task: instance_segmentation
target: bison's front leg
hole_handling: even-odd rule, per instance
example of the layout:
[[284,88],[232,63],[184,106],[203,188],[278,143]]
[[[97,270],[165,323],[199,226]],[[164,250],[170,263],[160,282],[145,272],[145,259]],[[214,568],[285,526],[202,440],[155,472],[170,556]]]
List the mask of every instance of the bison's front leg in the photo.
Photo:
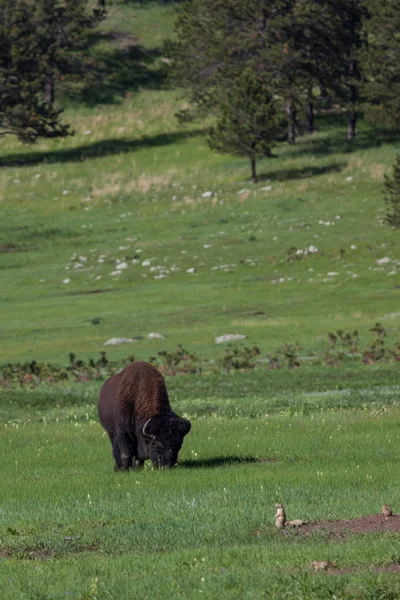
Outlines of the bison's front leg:
[[122,431],[118,431],[114,439],[113,444],[113,452],[116,464],[115,465],[115,470],[128,470],[133,467],[133,462],[134,450],[132,442],[130,435]]
[[112,445],[114,460],[115,458],[115,463],[114,470],[116,471],[125,470],[129,467],[124,464],[121,453],[118,443],[117,438],[115,438]]

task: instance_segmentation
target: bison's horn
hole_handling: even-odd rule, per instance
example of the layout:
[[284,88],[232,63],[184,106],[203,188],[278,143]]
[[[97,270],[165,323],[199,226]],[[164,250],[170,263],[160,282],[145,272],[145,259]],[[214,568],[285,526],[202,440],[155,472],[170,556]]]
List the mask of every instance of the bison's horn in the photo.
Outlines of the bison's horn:
[[152,434],[146,433],[146,428],[151,419],[151,418],[147,420],[143,426],[142,430],[142,434],[145,436],[150,438],[154,440],[155,438],[156,437]]

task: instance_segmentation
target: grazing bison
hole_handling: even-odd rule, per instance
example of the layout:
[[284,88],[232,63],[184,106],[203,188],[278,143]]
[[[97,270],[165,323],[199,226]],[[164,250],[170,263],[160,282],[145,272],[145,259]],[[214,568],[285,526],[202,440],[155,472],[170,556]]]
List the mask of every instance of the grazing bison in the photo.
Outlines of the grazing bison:
[[167,468],[176,464],[178,456],[184,437],[191,429],[190,421],[177,416],[171,409],[164,379],[158,370],[146,362],[137,361],[128,365],[123,371],[107,380],[100,391],[98,410],[101,423],[110,437],[115,461],[115,470],[125,470],[143,465],[144,459],[152,459],[154,466]]

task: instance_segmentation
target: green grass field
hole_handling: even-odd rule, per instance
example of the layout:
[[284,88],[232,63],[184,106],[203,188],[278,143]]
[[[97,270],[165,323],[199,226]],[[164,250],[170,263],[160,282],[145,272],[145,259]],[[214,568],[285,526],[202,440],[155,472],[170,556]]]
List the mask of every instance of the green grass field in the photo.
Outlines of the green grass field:
[[[400,430],[398,401],[393,399],[394,386],[382,387],[379,370],[368,371],[368,388],[342,390],[342,399],[325,369],[317,373],[321,385],[313,386],[310,373],[291,372],[256,375],[259,390],[265,386],[269,392],[255,397],[248,374],[226,377],[225,387],[230,387],[230,400],[212,397],[213,381],[203,392],[202,402],[191,397],[196,393],[197,378],[172,378],[169,382],[175,408],[192,419],[193,429],[182,448],[180,467],[169,472],[154,471],[148,464],[143,471],[115,475],[109,443],[95,416],[96,389],[87,389],[85,397],[74,388],[57,390],[57,386],[29,392],[14,391],[10,396],[3,394],[9,413],[0,430],[0,448],[2,453],[1,550],[0,584],[4,598],[130,598],[134,593],[145,597],[270,598],[398,598],[398,574],[377,571],[399,562],[398,533],[371,534],[331,539],[323,532],[306,535],[293,531],[277,532],[274,525],[274,501],[284,501],[289,517],[310,521],[350,518],[379,512],[384,500],[399,504],[398,475]],[[350,573],[337,575],[312,574],[311,561],[328,559]],[[312,406],[306,411],[300,401],[299,385]],[[192,388],[184,399],[182,385]],[[352,392],[352,408],[344,400]],[[276,390],[273,398],[267,383]],[[69,393],[69,403],[62,400]]]
[[[326,533],[277,532],[274,525],[275,501],[283,501],[291,518],[319,521],[352,518],[379,513],[384,501],[400,512],[399,362],[364,366],[358,353],[336,368],[306,364],[309,358],[323,363],[330,332],[359,330],[360,348],[370,347],[376,336],[370,330],[378,321],[385,327],[390,347],[400,341],[399,278],[400,253],[399,234],[384,223],[383,182],[400,147],[399,132],[360,121],[357,138],[349,148],[344,115],[318,116],[316,135],[300,137],[296,146],[277,145],[273,158],[259,161],[260,184],[250,184],[247,160],[214,154],[207,147],[204,122],[181,128],[173,115],[186,103],[179,91],[168,89],[164,78],[163,41],[172,34],[176,2],[113,3],[94,53],[105,65],[105,76],[89,89],[69,90],[64,118],[74,127],[75,136],[28,147],[11,138],[0,138],[0,330],[0,364],[32,360],[67,364],[69,351],[86,360],[104,351],[115,362],[132,354],[143,360],[181,345],[213,364],[222,350],[213,339],[229,332],[248,336],[244,344],[261,348],[260,363],[254,371],[167,378],[172,407],[192,420],[192,431],[182,447],[180,467],[169,472],[153,471],[149,465],[141,472],[114,475],[110,445],[97,421],[96,400],[101,382],[0,388],[0,449],[2,457],[0,495],[0,587],[2,599],[57,599],[184,598],[399,599],[399,574],[382,568],[400,563],[399,533],[352,535],[331,539]],[[297,345],[301,368],[270,371],[263,362],[268,354],[287,344]],[[339,574],[312,573],[312,560],[335,561]],[[130,344],[103,346],[111,337],[140,338]],[[166,339],[147,339],[149,332],[160,332]],[[316,252],[295,254],[314,245]]]

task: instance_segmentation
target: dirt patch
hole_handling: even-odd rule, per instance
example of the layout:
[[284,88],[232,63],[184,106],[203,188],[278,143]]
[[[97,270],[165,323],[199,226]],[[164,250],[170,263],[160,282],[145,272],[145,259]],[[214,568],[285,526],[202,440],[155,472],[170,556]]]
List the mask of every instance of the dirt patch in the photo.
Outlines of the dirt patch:
[[373,573],[400,573],[400,564],[394,562],[393,564],[382,566],[365,565],[365,566],[356,567],[340,568],[330,567],[322,572],[329,575],[339,575],[352,574],[367,570]]
[[66,295],[76,296],[81,295],[87,295],[104,293],[108,293],[118,291],[120,290],[117,288],[111,288],[109,289],[102,289],[90,290],[82,291],[68,292]]
[[400,532],[400,515],[395,515],[387,519],[382,514],[370,515],[354,519],[334,521],[327,521],[315,523],[311,523],[303,526],[298,531],[305,534],[317,532],[326,532],[332,537],[345,537],[352,534],[365,534],[391,532]]
[[58,550],[38,547],[36,548],[28,548],[21,550],[7,548],[0,551],[0,558],[16,558],[20,560],[47,560],[64,556],[67,554],[80,554],[88,552],[97,552],[100,547],[96,544],[89,544],[87,545],[82,545],[74,547],[70,547],[65,550]]
[[16,245],[9,243],[11,244],[0,244],[0,253],[22,252],[26,252],[27,251],[26,249],[21,247],[17,247]]

